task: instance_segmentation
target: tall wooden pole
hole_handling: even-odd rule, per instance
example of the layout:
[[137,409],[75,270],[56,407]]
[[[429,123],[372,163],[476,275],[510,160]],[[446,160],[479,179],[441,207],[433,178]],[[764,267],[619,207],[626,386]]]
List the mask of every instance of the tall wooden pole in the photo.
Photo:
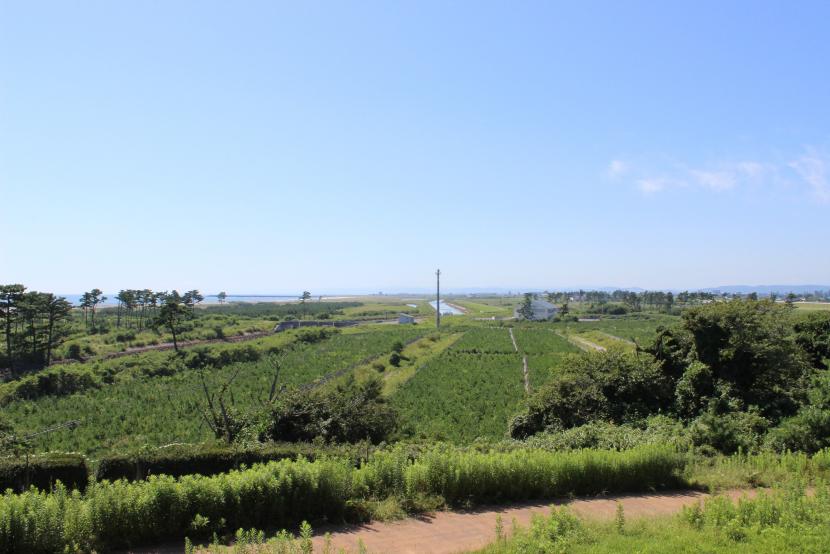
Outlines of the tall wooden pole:
[[440,275],[441,273],[439,268],[436,272],[436,328],[440,329],[441,312],[440,309]]

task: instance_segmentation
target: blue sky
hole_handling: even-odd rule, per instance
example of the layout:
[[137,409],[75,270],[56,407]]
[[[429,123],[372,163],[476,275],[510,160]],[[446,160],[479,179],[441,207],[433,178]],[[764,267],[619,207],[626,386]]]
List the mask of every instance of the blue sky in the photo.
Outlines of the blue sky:
[[36,289],[68,293],[93,288],[198,288],[206,292],[385,291],[430,287],[437,265],[448,287],[506,287],[637,286],[651,288],[691,288],[731,284],[830,283],[830,34],[829,2],[262,2],[0,2],[0,18],[0,282],[22,282]]

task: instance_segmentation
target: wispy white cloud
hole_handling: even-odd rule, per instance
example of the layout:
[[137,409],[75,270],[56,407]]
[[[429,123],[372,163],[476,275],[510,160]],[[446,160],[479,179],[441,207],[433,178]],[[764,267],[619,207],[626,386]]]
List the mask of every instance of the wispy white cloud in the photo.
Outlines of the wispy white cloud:
[[619,159],[615,159],[610,162],[606,172],[610,178],[617,178],[622,176],[626,174],[629,169],[629,165],[624,161]]
[[645,178],[637,181],[637,185],[640,191],[645,194],[653,194],[665,190],[670,184],[666,179],[660,178]]
[[690,173],[696,183],[700,185],[716,191],[722,191],[731,189],[736,186],[736,178],[734,173],[730,171],[717,171],[691,170]]
[[828,161],[827,157],[822,155],[814,148],[808,148],[806,152],[802,155],[788,164],[811,188],[816,199],[822,202],[830,202],[830,175],[828,175]]
[[810,191],[813,198],[818,201],[830,203],[830,155],[813,147],[809,147],[791,161],[777,163],[752,160],[726,161],[698,167],[678,164],[667,167],[645,169],[625,161],[616,159],[611,161],[606,171],[608,176],[614,178],[628,177],[641,193],[649,195],[680,188],[707,190],[717,193],[723,193],[749,186],[795,185]]

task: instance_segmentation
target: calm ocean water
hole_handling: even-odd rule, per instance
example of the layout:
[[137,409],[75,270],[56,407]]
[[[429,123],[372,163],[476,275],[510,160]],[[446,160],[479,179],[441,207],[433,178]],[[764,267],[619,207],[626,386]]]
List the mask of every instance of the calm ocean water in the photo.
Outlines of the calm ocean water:
[[[288,302],[298,300],[298,295],[228,295],[225,302],[246,302],[250,303],[263,302]],[[103,306],[117,306],[116,293],[105,293],[107,300],[104,302]],[[82,295],[78,294],[66,294],[64,295],[58,295],[64,297],[74,305],[78,305]],[[214,304],[218,303],[218,298],[214,295],[206,295],[202,304]],[[316,296],[311,297],[316,300]]]

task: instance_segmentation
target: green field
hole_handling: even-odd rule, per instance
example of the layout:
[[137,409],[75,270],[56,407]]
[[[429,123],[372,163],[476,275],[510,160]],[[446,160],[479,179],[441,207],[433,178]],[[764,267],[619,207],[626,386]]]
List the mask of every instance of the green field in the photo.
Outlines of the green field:
[[[196,442],[212,438],[193,404],[202,400],[199,377],[195,371],[185,370],[170,376],[143,377],[135,375],[112,384],[78,394],[60,397],[45,397],[32,401],[16,401],[4,408],[4,412],[14,424],[24,429],[43,429],[71,420],[80,420],[80,426],[72,432],[67,430],[47,435],[35,442],[38,448],[92,453],[149,445],[160,445],[178,442]],[[352,366],[370,358],[388,354],[396,341],[408,341],[421,335],[424,331],[416,328],[389,326],[384,329],[336,335],[320,343],[300,346],[281,355],[280,384],[291,385],[309,383],[329,373]],[[240,370],[233,387],[234,400],[241,409],[260,403],[267,394],[273,371],[265,358],[258,362],[235,364],[208,372],[206,381],[213,387],[225,382],[235,371]]]

